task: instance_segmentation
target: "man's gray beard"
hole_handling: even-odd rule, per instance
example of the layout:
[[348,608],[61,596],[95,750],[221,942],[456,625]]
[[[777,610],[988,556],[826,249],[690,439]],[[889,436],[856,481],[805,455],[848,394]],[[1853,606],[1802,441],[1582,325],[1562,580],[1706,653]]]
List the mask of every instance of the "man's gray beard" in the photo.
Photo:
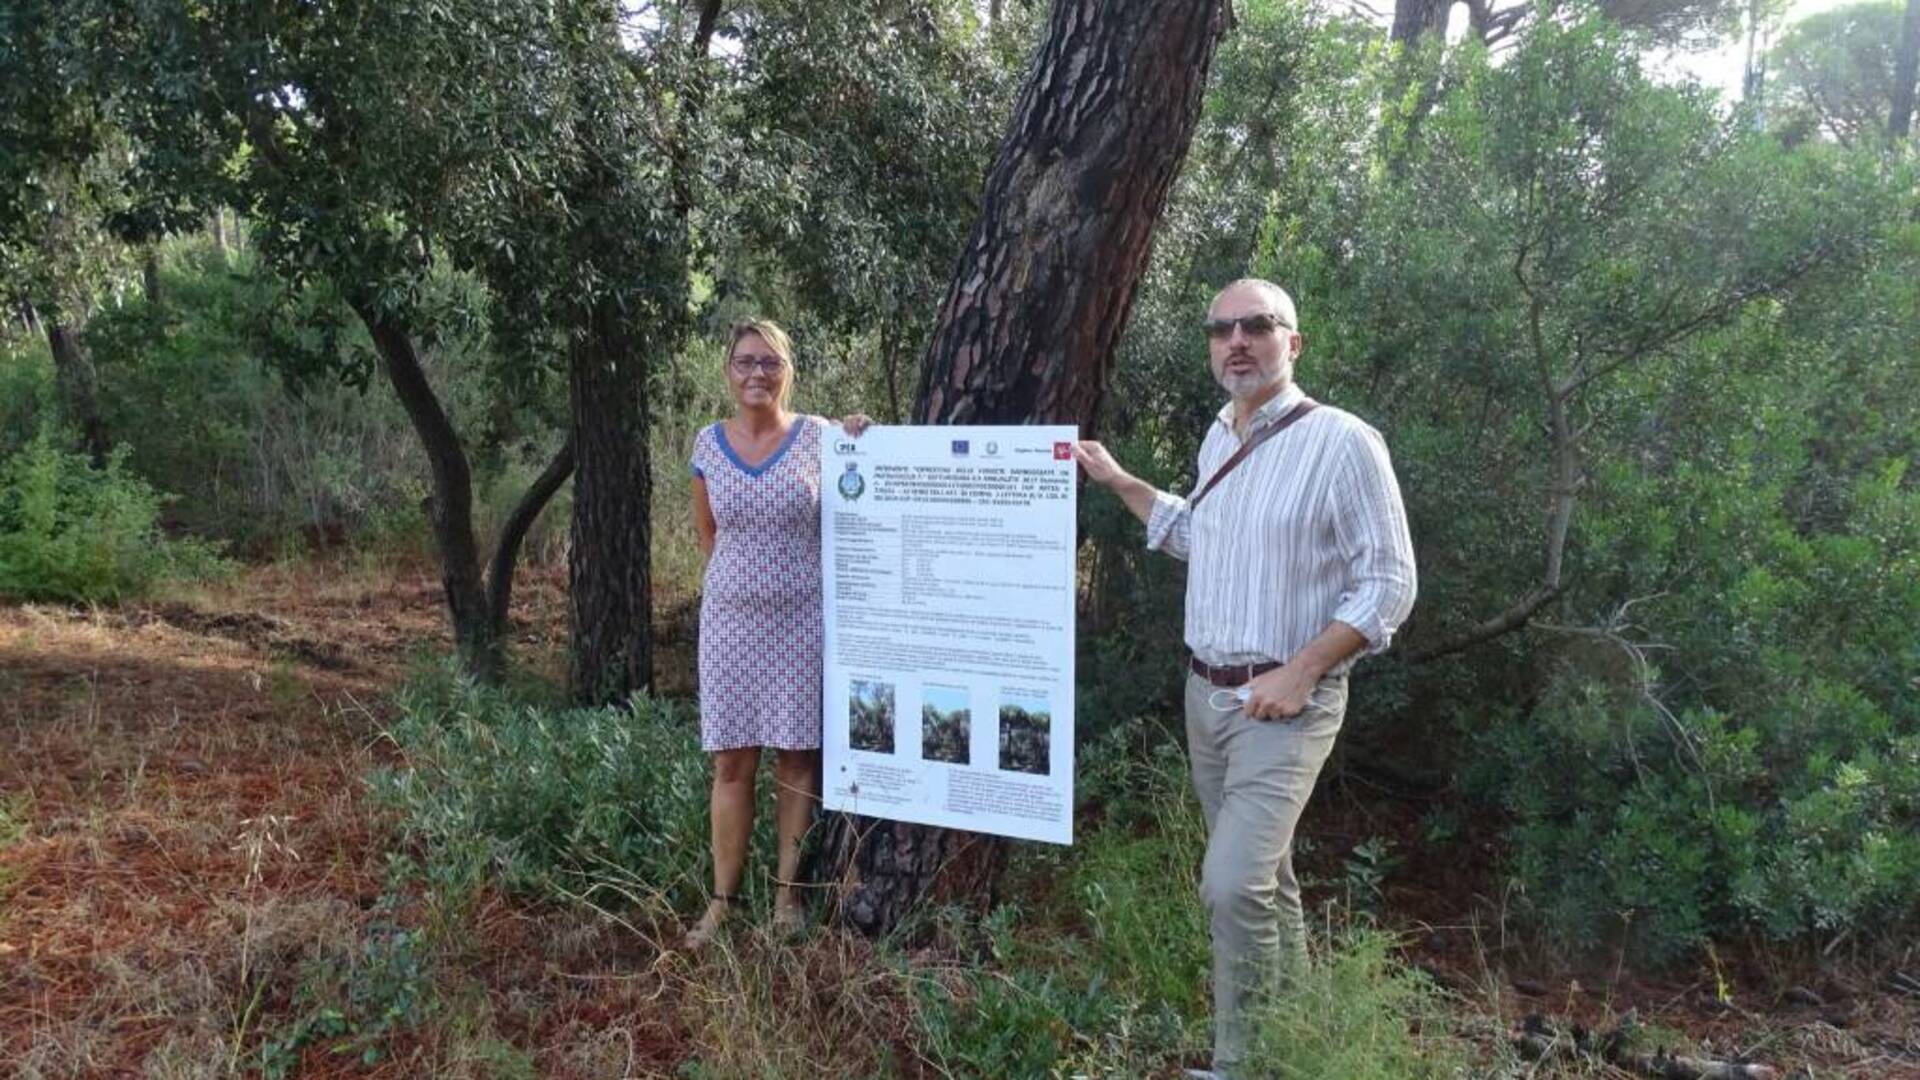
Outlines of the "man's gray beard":
[[1218,379],[1219,384],[1235,399],[1253,398],[1270,387],[1277,385],[1283,390],[1290,379],[1291,371],[1284,367],[1270,379],[1258,372],[1240,375],[1223,372]]

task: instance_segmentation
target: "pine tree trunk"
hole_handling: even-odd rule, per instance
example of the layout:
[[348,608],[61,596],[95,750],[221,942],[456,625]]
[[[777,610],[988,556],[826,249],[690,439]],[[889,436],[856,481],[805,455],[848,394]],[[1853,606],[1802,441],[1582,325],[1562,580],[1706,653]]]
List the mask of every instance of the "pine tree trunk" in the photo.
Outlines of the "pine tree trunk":
[[575,698],[592,703],[618,702],[651,685],[650,491],[648,369],[636,335],[612,298],[597,304],[569,347],[569,396],[575,470],[569,582],[572,641],[572,685]]
[[84,448],[96,467],[105,467],[112,450],[99,407],[97,372],[90,355],[74,327],[58,316],[45,316],[42,321],[54,363],[59,401],[66,419],[78,430]]
[[1889,138],[1895,140],[1907,138],[1910,134],[1917,87],[1920,77],[1920,0],[1907,0],[1895,67],[1894,96],[1889,121]]
[[[919,423],[1091,423],[1097,414],[1118,341],[1150,252],[1151,237],[1195,128],[1212,58],[1229,16],[1223,0],[1058,0],[1014,112],[1012,125],[986,182],[982,214],[959,260],[929,344],[914,417]],[[836,882],[840,922],[871,934],[887,932],[925,898],[988,900],[1004,859],[1005,843],[971,833],[840,815],[830,820],[822,853],[827,879]]]

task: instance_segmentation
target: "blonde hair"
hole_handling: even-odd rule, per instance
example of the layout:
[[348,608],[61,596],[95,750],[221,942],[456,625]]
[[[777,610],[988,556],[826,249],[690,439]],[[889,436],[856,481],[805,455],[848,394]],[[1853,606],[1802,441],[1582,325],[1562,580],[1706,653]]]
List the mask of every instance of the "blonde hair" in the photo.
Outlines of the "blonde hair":
[[778,396],[779,407],[783,410],[787,409],[795,380],[792,342],[785,331],[772,321],[758,318],[747,318],[737,322],[732,326],[726,357],[729,363],[734,349],[743,337],[752,334],[760,336],[783,362],[787,372]]

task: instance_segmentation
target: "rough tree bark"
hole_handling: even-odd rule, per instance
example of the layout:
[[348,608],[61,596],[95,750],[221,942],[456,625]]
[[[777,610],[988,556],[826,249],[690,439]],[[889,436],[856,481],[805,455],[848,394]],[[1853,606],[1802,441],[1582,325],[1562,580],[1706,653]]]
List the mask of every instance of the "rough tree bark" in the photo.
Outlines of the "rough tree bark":
[[[1164,202],[1192,138],[1213,54],[1230,18],[1224,0],[1058,0],[986,184],[981,215],[957,264],[926,353],[914,418],[919,423],[1093,423]],[[840,922],[870,934],[886,932],[924,898],[985,897],[1001,866],[1004,845],[971,833],[840,815],[830,820],[821,856],[835,888]]]
[[618,702],[651,685],[649,402],[646,358],[614,299],[595,304],[584,332],[576,332],[568,349],[570,417],[576,468],[569,568],[570,620],[573,634],[571,682],[575,698],[592,703]]
[[43,316],[42,321],[54,363],[59,400],[66,417],[80,433],[83,446],[96,467],[104,467],[112,450],[98,404],[98,377],[90,353],[80,339],[77,329],[58,316]]
[[1906,139],[1911,134],[1911,124],[1915,106],[1916,82],[1920,80],[1920,0],[1907,0],[1895,65],[1894,96],[1890,113],[1888,131],[1890,140]]

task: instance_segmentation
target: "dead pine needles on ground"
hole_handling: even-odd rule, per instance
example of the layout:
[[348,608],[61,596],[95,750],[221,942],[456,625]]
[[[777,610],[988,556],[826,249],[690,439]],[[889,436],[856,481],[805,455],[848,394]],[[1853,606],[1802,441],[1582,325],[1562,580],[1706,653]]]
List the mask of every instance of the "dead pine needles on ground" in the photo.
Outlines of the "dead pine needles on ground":
[[[368,796],[368,777],[400,762],[388,731],[398,688],[422,657],[446,647],[438,585],[427,566],[339,561],[272,564],[138,606],[0,606],[0,1060],[17,1076],[762,1077],[987,1075],[1010,1039],[1055,1039],[1063,1075],[1160,1075],[1200,1042],[1197,1029],[1168,1034],[1145,997],[1116,1005],[1127,983],[1087,982],[1104,934],[1143,934],[1124,956],[1158,956],[1113,876],[1156,865],[1190,869],[1175,850],[1140,861],[1151,837],[1112,832],[1102,848],[1036,856],[1025,905],[971,931],[934,928],[911,945],[870,943],[814,928],[794,939],[769,933],[759,902],[703,953],[681,952],[682,919],[661,884],[598,863],[543,896],[505,890],[487,862],[435,863]],[[1525,1055],[1517,1039],[1535,1014],[1560,1031],[1612,1032],[1633,1016],[1636,1052],[1765,1060],[1784,1076],[1899,1077],[1920,1058],[1913,999],[1878,993],[1847,975],[1786,999],[1773,984],[1793,976],[1734,966],[1659,982],[1618,970],[1567,970],[1509,940],[1498,911],[1472,898],[1498,892],[1428,863],[1410,811],[1385,798],[1333,796],[1308,817],[1302,861],[1311,898],[1401,929],[1373,961],[1342,951],[1326,985],[1398,1008],[1380,975],[1403,961],[1422,967],[1444,992],[1445,1015],[1421,1015],[1422,1039],[1445,1039],[1485,1076],[1624,1076],[1619,1065],[1594,1052]],[[528,573],[513,624],[536,670],[563,653],[564,593],[556,573]],[[1335,1052],[1311,1038],[1323,999],[1280,1028],[1298,1056]],[[1107,873],[1107,891],[1080,896],[1068,854]],[[1128,977],[1202,992],[1184,967]],[[1188,903],[1180,880],[1161,880],[1153,903]],[[1082,1012],[1105,1027],[1078,1029]]]

